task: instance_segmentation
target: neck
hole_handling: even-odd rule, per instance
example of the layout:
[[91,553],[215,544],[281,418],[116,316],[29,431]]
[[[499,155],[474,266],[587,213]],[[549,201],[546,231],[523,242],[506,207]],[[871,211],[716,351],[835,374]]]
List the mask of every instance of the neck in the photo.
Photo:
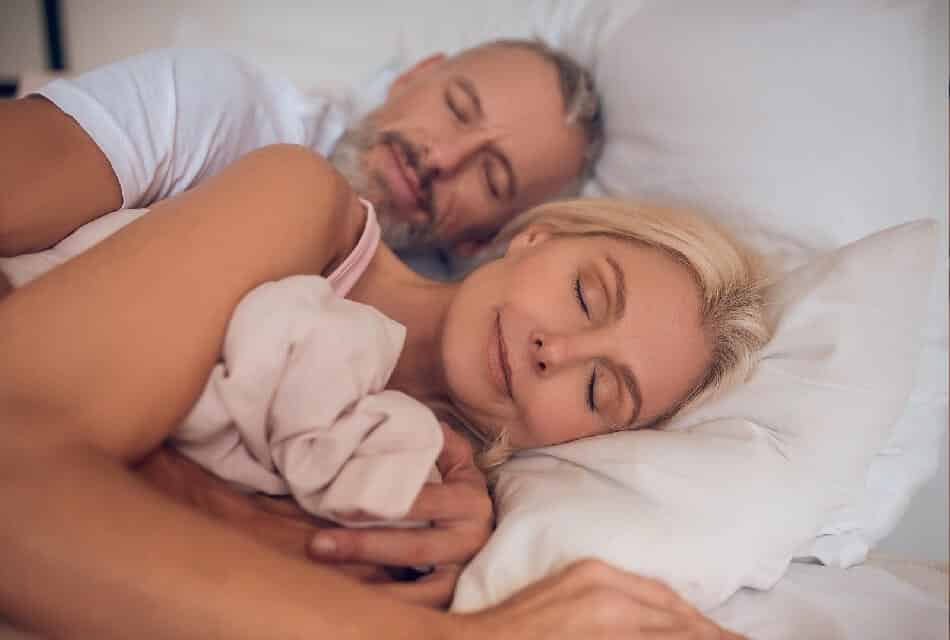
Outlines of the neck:
[[389,249],[381,244],[363,276],[348,296],[352,300],[372,306],[407,328],[406,342],[387,388],[399,390],[423,402],[442,401],[448,396],[441,356],[441,342],[444,319],[458,285],[430,280],[412,271]]

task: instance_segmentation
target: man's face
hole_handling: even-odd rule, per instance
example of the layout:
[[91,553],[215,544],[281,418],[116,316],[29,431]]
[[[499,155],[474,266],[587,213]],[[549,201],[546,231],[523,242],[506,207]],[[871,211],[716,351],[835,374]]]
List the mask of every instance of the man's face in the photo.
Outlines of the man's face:
[[579,127],[567,125],[556,68],[533,52],[513,47],[493,46],[470,50],[448,60],[440,56],[427,59],[396,80],[385,103],[344,136],[331,158],[353,182],[355,188],[376,205],[387,241],[394,248],[441,246],[469,255],[483,246],[511,216],[558,193],[581,172],[585,137]]

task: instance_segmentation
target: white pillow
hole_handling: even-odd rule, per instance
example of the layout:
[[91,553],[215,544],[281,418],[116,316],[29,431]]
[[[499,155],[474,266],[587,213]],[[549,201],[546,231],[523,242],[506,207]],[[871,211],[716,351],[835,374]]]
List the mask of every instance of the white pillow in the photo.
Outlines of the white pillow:
[[670,428],[614,434],[521,454],[504,466],[496,486],[499,526],[488,544],[462,575],[452,608],[463,611],[489,606],[521,587],[579,557],[596,556],[627,569],[663,579],[702,609],[717,606],[741,587],[769,588],[779,579],[799,547],[814,536],[829,513],[861,491],[866,468],[906,401],[935,253],[937,225],[929,220],[895,227],[819,257],[782,277],[768,292],[769,314],[777,329],[748,383],[676,420]]
[[[778,334],[775,344],[795,344],[802,356],[833,343],[834,371],[820,371],[822,361],[805,361],[819,376],[833,373],[850,384],[829,388],[814,413],[799,412],[801,395],[814,389],[808,379],[785,380],[786,397],[768,401],[783,412],[762,423],[708,426],[688,435],[705,441],[704,450],[693,458],[673,433],[568,445],[557,450],[557,459],[545,454],[516,460],[505,469],[498,487],[499,530],[460,582],[455,608],[478,608],[577,556],[595,554],[670,580],[706,607],[743,585],[766,586],[776,579],[793,553],[786,545],[802,544],[797,553],[844,566],[862,560],[868,547],[891,531],[913,492],[934,472],[946,423],[947,349],[947,119],[947,6],[940,2],[844,3],[678,2],[596,2],[547,2],[542,7],[539,32],[592,67],[605,101],[608,143],[588,193],[646,197],[696,204],[744,230],[747,241],[788,265],[802,264],[820,253],[902,221],[931,215],[939,225],[927,232],[940,240],[939,259],[881,275],[882,283],[848,265],[868,262],[856,245],[834,271],[836,280],[849,276],[841,300],[879,320],[877,306],[891,295],[908,295],[908,310],[917,309],[925,295],[919,289],[934,264],[939,264],[923,334],[925,342],[911,407],[893,427],[914,373],[911,349],[922,324],[920,314],[901,315],[893,324],[864,325],[861,313],[851,317],[852,324],[829,317],[813,328],[845,342],[819,342],[820,333]],[[603,471],[616,459],[641,460],[647,454],[688,464],[687,480],[698,488],[719,487],[706,508],[674,490],[647,484],[655,475],[621,479]],[[772,464],[767,428],[794,440],[821,431],[821,463],[800,479],[801,467]],[[728,400],[734,415],[754,418],[763,400],[749,388]],[[852,386],[870,372],[887,371],[855,405]],[[764,522],[760,537],[748,524],[755,515],[782,517],[782,526]],[[913,245],[922,231],[892,231],[896,245]],[[822,308],[818,288],[798,308],[802,314]],[[719,539],[723,517],[741,513],[727,539]],[[855,340],[873,330],[881,334],[875,343]],[[725,430],[730,436],[712,436],[709,430]],[[730,502],[726,513],[711,508]],[[858,434],[850,441],[834,434]]]
[[551,2],[542,21],[546,35],[592,66],[606,105],[608,144],[588,193],[644,196],[697,204],[745,231],[746,238],[764,252],[791,263],[896,223],[927,216],[939,219],[941,251],[917,372],[917,386],[907,409],[866,475],[867,490],[824,522],[820,538],[800,552],[843,567],[863,560],[869,548],[893,530],[915,491],[936,471],[947,422],[947,27],[946,1],[787,3],[729,0],[722,2]]

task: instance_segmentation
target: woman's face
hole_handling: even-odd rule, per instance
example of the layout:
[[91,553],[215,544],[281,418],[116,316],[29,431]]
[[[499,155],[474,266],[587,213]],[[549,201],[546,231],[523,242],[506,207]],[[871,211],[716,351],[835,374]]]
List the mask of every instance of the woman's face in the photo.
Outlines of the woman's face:
[[635,243],[604,236],[558,236],[533,226],[514,238],[505,257],[476,270],[461,285],[447,315],[441,345],[446,380],[452,401],[489,438],[506,429],[515,448],[543,446],[646,424],[672,407],[701,378],[711,355],[700,325],[699,290],[687,269],[662,252]]

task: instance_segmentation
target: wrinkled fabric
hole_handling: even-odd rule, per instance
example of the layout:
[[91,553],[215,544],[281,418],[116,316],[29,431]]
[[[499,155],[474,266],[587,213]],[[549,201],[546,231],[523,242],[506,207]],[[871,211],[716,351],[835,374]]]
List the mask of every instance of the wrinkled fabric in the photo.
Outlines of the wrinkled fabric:
[[173,442],[187,456],[219,476],[251,489],[271,494],[290,494],[310,513],[345,524],[361,525],[404,518],[431,471],[443,445],[441,427],[431,410],[403,393],[384,389],[404,344],[405,328],[368,306],[337,297],[324,277],[295,276],[255,288],[238,305],[229,324],[221,362],[215,366],[198,401],[177,432]]

